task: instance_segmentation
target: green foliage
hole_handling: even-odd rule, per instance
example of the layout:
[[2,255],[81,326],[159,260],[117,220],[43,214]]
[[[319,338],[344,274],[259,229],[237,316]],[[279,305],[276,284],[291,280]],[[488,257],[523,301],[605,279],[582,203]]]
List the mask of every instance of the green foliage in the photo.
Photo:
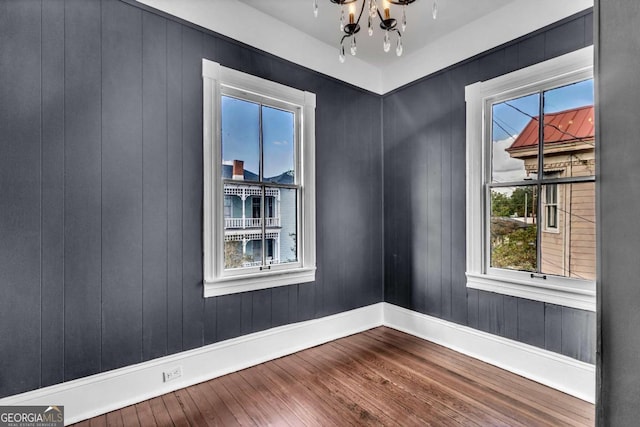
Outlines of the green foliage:
[[536,271],[537,264],[536,260],[537,256],[536,244],[537,232],[537,228],[534,224],[523,228],[519,228],[502,235],[494,241],[493,236],[493,226],[492,229],[492,242],[491,263],[492,267],[526,271]]
[[521,217],[525,217],[525,210],[527,217],[536,217],[536,199],[533,185],[525,187],[517,187],[510,196],[504,194],[497,191],[492,190],[491,195],[491,208],[492,216],[497,217],[508,217],[512,216]]
[[224,251],[225,269],[239,268],[242,267],[244,262],[248,262],[252,261],[251,257],[247,256],[243,256],[242,251],[242,242],[238,241],[224,241]]
[[511,198],[503,193],[492,191],[491,194],[491,204],[492,216],[497,217],[507,217],[512,216],[513,212],[511,204]]

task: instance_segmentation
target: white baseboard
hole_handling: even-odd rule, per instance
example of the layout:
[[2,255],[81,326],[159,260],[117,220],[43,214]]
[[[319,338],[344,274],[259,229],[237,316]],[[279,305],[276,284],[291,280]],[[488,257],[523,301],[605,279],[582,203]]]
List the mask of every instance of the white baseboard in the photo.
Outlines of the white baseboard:
[[[142,363],[0,399],[0,405],[64,405],[65,415],[65,424],[71,424],[192,385],[334,340],[382,325],[383,302],[365,307],[318,319],[287,325],[247,335]],[[163,372],[182,367],[182,377],[169,382],[163,382]]]
[[384,325],[444,346],[566,393],[591,403],[595,403],[595,366],[552,352],[529,345],[480,331],[402,308],[385,302],[384,307]]
[[[343,337],[384,325],[439,344],[557,389],[587,401],[595,402],[595,370],[594,366],[554,353],[398,307],[387,303],[379,303],[373,305],[321,318],[274,328],[138,364],[0,399],[0,405],[65,405],[65,423],[70,424],[239,370]],[[172,370],[181,366],[183,376],[170,382],[163,382],[163,372]]]

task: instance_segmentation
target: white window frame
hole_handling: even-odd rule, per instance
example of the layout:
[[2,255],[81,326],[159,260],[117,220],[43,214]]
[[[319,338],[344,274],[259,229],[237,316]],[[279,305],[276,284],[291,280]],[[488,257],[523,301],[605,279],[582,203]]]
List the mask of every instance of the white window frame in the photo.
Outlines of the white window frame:
[[[204,245],[204,297],[210,297],[315,281],[316,263],[315,171],[315,116],[316,98],[314,93],[299,90],[222,66],[215,62],[203,59],[202,65],[203,87],[203,115],[204,195],[203,241]],[[284,103],[296,109],[297,126],[301,130],[298,135],[296,149],[296,166],[297,183],[300,187],[298,206],[300,211],[297,238],[299,262],[272,266],[270,270],[248,269],[233,271],[224,269],[224,202],[222,175],[220,169],[222,164],[221,129],[221,95],[226,90],[245,93],[252,97],[260,97],[273,103]]]
[[490,212],[486,204],[485,185],[490,169],[490,151],[491,129],[486,124],[486,117],[491,114],[491,107],[494,103],[588,79],[593,77],[593,47],[588,47],[487,81],[475,83],[466,87],[465,93],[467,118],[466,170],[467,174],[466,189],[466,223],[467,287],[487,291],[591,311],[596,310],[596,297],[595,282],[591,281],[547,275],[545,280],[531,277],[531,273],[494,268],[490,268],[488,262],[487,230],[486,219]]

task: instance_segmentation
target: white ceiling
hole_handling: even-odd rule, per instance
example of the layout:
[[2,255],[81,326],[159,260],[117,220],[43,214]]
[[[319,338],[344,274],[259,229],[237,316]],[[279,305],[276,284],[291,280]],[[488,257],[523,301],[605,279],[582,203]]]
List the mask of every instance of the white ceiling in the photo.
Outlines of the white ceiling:
[[[434,21],[432,17],[432,7],[434,0],[419,0],[406,7],[407,19],[407,28],[403,35],[404,55],[410,55],[431,43],[436,43],[439,38],[516,0],[437,0],[438,16]],[[319,12],[317,19],[313,15],[313,0],[238,0],[326,44],[335,48],[335,61],[338,62],[338,45],[343,34],[338,27],[342,6],[331,3],[330,0],[318,0]],[[361,30],[357,35],[358,50],[357,57],[367,63],[382,69],[391,61],[396,60],[395,47],[395,36],[392,37],[392,49],[385,54],[382,48],[384,31],[379,28],[379,19],[374,20],[374,35],[369,37],[367,33],[367,15],[365,10],[360,21]],[[390,5],[391,17],[397,19],[399,25],[402,13],[402,6]],[[354,8],[356,19],[360,11],[363,0],[358,0]],[[347,61],[351,60],[346,42]],[[376,2],[382,5],[382,0]]]
[[[319,17],[313,18],[313,0],[137,0],[140,2],[298,64],[382,95],[410,82],[593,6],[593,0],[438,0],[438,20],[431,19],[432,0],[418,0],[407,7],[408,26],[404,35],[404,55],[398,59],[395,54],[395,43],[389,53],[382,52],[382,31],[377,29],[371,39],[367,35],[365,14],[360,23],[362,28],[358,38],[358,53],[356,57],[349,56],[347,48],[347,60],[343,65],[338,62],[338,46],[341,35],[339,28],[340,7],[327,0],[319,0]],[[401,8],[393,5],[392,16],[400,18]]]

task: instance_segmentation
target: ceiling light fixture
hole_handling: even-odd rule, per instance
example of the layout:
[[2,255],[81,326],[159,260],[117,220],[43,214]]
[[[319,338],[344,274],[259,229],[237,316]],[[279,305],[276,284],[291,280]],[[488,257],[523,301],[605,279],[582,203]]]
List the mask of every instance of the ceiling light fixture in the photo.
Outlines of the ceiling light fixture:
[[[344,43],[345,39],[351,38],[350,47],[350,51],[351,55],[355,56],[357,52],[356,34],[361,30],[359,23],[367,7],[367,21],[368,35],[373,36],[373,24],[377,15],[379,22],[379,27],[384,31],[383,44],[383,48],[384,52],[389,52],[391,45],[391,40],[390,33],[397,33],[396,52],[397,57],[403,54],[402,34],[405,30],[407,25],[406,7],[417,0],[380,0],[382,3],[382,13],[377,4],[377,0],[362,0],[360,11],[356,21],[355,14],[358,0],[329,0],[333,3],[342,6],[340,18],[340,31],[344,33],[340,41],[339,52],[339,62],[345,63],[345,48]],[[390,10],[390,4],[402,6],[402,15],[399,30],[397,20],[391,17]],[[433,0],[432,13],[433,20],[437,18],[438,11],[437,0]],[[318,0],[313,0],[313,7],[314,17],[318,16]]]

